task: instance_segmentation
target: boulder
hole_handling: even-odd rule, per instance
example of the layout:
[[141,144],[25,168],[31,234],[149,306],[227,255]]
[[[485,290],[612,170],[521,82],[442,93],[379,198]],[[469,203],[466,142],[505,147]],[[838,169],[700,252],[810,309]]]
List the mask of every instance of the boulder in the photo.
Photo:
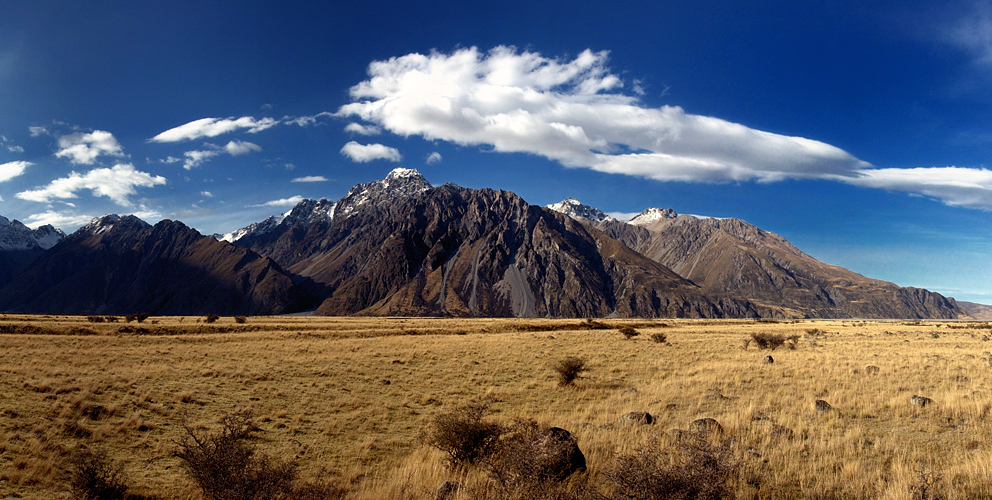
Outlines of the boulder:
[[910,399],[910,404],[919,407],[925,407],[934,403],[933,399],[923,396],[913,395]]
[[690,430],[699,434],[720,433],[724,430],[723,429],[719,422],[712,418],[701,418],[693,421],[690,425]]
[[623,415],[620,419],[622,423],[631,424],[649,425],[655,423],[655,418],[651,414],[646,412],[635,411]]
[[829,403],[824,400],[815,400],[814,405],[815,411],[820,412],[828,412],[833,410],[833,407]]

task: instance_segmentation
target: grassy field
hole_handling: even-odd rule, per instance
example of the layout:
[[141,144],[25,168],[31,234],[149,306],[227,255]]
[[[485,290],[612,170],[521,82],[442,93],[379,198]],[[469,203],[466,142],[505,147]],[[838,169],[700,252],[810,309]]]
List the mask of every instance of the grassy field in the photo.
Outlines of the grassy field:
[[[228,316],[207,325],[202,318],[151,317],[143,322],[91,323],[85,317],[0,316],[0,498],[69,498],[70,457],[80,446],[105,450],[110,458],[123,463],[133,492],[159,498],[202,498],[174,454],[186,426],[203,433],[217,430],[224,415],[249,410],[260,430],[252,444],[271,458],[296,461],[301,478],[330,480],[354,498],[432,498],[439,484],[452,478],[466,485],[458,498],[486,496],[493,486],[481,467],[455,471],[446,468],[445,455],[424,442],[438,414],[487,399],[492,400],[490,420],[506,423],[522,417],[572,431],[586,457],[589,470],[570,479],[565,491],[583,486],[611,496],[617,489],[608,476],[618,457],[649,445],[674,446],[673,429],[685,429],[698,417],[716,418],[724,431],[707,439],[734,470],[728,486],[738,498],[972,498],[992,496],[992,327],[989,323],[846,321],[787,322],[675,320],[598,320],[601,330],[579,320],[250,317],[241,325]],[[571,387],[558,387],[552,364],[568,355],[586,359],[591,369]],[[750,334],[799,335],[795,349],[759,350]],[[652,425],[625,425],[619,418],[630,411],[649,411],[657,421]],[[913,395],[927,396],[935,402],[922,408],[909,403]],[[616,330],[626,324],[642,334],[628,340]],[[815,400],[828,401],[834,411],[816,412]],[[653,333],[665,333],[667,344],[651,340]]]

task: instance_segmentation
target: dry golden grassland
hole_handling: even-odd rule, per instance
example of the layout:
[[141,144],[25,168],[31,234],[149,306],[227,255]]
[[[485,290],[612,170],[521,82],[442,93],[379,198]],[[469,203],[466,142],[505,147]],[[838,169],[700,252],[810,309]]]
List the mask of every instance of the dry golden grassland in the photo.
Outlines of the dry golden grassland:
[[[0,498],[67,498],[71,453],[80,446],[105,450],[111,459],[123,462],[133,492],[164,498],[201,498],[174,455],[185,423],[202,432],[216,430],[223,415],[248,408],[261,430],[253,444],[268,456],[298,463],[300,477],[330,479],[356,498],[431,498],[440,482],[453,478],[466,484],[457,499],[485,495],[488,478],[482,469],[448,470],[442,453],[424,443],[436,415],[489,397],[493,400],[491,420],[505,422],[524,417],[574,433],[590,467],[578,481],[608,496],[612,487],[605,474],[616,458],[656,439],[671,443],[671,431],[704,416],[718,420],[725,431],[710,441],[725,450],[736,469],[730,487],[740,498],[910,498],[914,495],[948,499],[992,497],[992,330],[989,323],[837,321],[789,322],[673,320],[600,320],[612,329],[584,329],[578,320],[251,317],[241,325],[228,316],[208,325],[199,318],[152,317],[142,323],[90,323],[86,317],[0,316]],[[592,368],[571,387],[559,388],[550,365],[567,356],[583,357]],[[753,332],[801,336],[794,351],[784,346],[772,352],[743,344]],[[619,418],[630,411],[649,411],[657,420],[654,425],[624,425]],[[935,404],[920,408],[908,402],[913,394],[932,398]],[[819,414],[813,409],[815,399],[827,400],[836,410]],[[642,334],[628,340],[616,330],[627,324]],[[792,437],[772,435],[777,425],[791,429]],[[653,342],[651,333],[666,333],[668,344]],[[770,353],[775,363],[761,362]]]

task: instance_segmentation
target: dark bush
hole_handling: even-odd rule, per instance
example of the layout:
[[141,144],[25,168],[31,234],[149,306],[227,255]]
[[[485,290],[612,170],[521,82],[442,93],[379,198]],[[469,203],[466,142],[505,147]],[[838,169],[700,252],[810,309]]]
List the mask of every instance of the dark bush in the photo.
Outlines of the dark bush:
[[572,385],[575,380],[580,377],[582,373],[589,370],[584,359],[572,356],[568,356],[560,360],[552,367],[559,377],[559,386],[567,386]]
[[116,316],[105,316],[105,321],[111,323],[117,323],[119,320],[120,319]]
[[234,316],[233,318],[237,324],[243,324],[247,321],[247,317],[243,316]]
[[111,500],[128,498],[128,492],[127,478],[123,470],[123,464],[110,461],[103,450],[91,451],[81,448],[72,456],[71,482],[70,487],[73,498],[88,500]]
[[102,323],[106,320],[103,316],[89,315],[91,316],[87,316],[87,320],[92,323]]
[[451,466],[455,468],[476,463],[481,459],[493,453],[500,437],[505,429],[498,423],[483,420],[490,407],[491,401],[485,401],[480,403],[466,406],[450,412],[439,414],[435,419],[434,424],[427,437],[428,444],[448,454],[448,460]]
[[201,435],[188,426],[184,426],[185,433],[180,440],[175,455],[180,458],[186,470],[206,498],[217,500],[243,500],[276,498],[289,495],[292,491],[296,472],[294,463],[273,461],[263,454],[258,454],[248,440],[258,429],[253,425],[250,412],[244,411],[224,416],[222,429],[216,434]]
[[213,323],[217,321],[220,318],[219,315],[213,314],[209,314],[204,318],[204,322],[207,323]]
[[667,342],[667,338],[666,334],[658,332],[659,333],[652,333],[651,338],[654,342],[659,343],[665,343]]
[[733,498],[733,493],[728,484],[735,471],[724,451],[712,447],[704,441],[699,440],[692,442],[682,442],[667,448],[656,442],[632,453],[618,456],[606,475],[614,485],[614,497],[632,499],[714,499]]
[[618,329],[618,332],[622,334],[625,338],[629,340],[636,336],[640,335],[640,332],[634,328],[629,326],[623,326]]
[[774,350],[783,345],[786,341],[790,342],[789,349],[794,349],[798,346],[799,335],[785,336],[779,334],[765,333],[752,333],[751,337],[757,346],[761,349],[765,349]]

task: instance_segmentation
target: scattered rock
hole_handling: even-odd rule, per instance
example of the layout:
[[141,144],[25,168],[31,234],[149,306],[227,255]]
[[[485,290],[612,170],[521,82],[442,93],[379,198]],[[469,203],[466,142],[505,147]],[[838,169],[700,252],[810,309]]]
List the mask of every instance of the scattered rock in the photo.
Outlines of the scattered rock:
[[441,483],[437,489],[434,496],[434,500],[447,500],[455,496],[461,487],[461,484],[455,481],[448,480]]
[[712,432],[721,433],[723,429],[719,422],[712,418],[706,418],[694,420],[690,425],[690,430],[702,434],[707,434]]
[[910,399],[910,403],[915,406],[921,407],[925,407],[934,403],[933,399],[923,396],[913,395]]
[[383,385],[390,385],[391,383],[391,381],[387,379],[384,379],[379,382]]
[[706,398],[704,399],[711,400],[718,400],[729,399],[721,393],[719,392],[713,392],[704,397]]
[[868,374],[876,374],[880,372],[880,368],[874,365],[869,365],[865,367],[865,372]]
[[770,364],[774,363],[774,360],[772,356],[770,355],[768,355],[764,357],[762,363],[766,364]]
[[620,418],[621,422],[629,424],[634,424],[649,425],[655,423],[655,418],[649,413],[636,411],[625,414]]
[[678,407],[678,405],[674,403],[670,403],[665,406],[666,411],[667,410],[672,411],[677,409]]
[[533,444],[535,453],[540,459],[541,469],[547,476],[561,481],[575,472],[581,472],[586,470],[586,463],[584,455],[578,447],[576,439],[566,430],[556,427],[550,427],[537,435]]
[[828,412],[833,410],[833,407],[829,403],[824,400],[816,400],[814,403],[814,407],[817,412]]

